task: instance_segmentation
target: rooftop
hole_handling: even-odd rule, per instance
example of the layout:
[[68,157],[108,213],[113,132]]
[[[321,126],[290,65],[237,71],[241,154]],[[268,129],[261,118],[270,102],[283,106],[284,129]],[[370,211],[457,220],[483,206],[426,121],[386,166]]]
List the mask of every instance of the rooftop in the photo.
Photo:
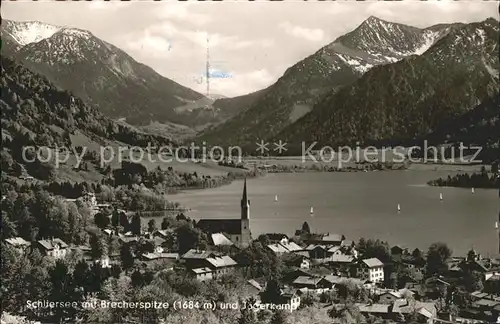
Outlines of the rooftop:
[[219,233],[213,233],[215,234],[211,234],[211,238],[213,245],[218,246],[231,246],[235,244],[224,235],[225,234]]
[[366,259],[361,261],[370,268],[381,267],[385,266],[384,265],[378,258],[369,258],[371,259]]
[[237,262],[232,259],[231,257],[227,256],[223,256],[221,257],[207,258],[206,261],[207,261],[215,267],[218,268],[233,266],[237,266]]
[[15,238],[11,238],[4,240],[8,243],[14,246],[30,246],[31,244],[31,243],[27,241],[20,237],[13,237]]
[[214,253],[210,251],[206,251],[202,250],[191,249],[182,256],[183,259],[207,259],[212,257],[216,255]]
[[38,243],[43,246],[46,250],[52,250],[57,247],[60,248],[67,248],[68,246],[65,242],[58,238],[53,239],[39,240]]
[[190,270],[196,274],[203,274],[212,272],[212,270],[206,267],[202,268],[198,268]]

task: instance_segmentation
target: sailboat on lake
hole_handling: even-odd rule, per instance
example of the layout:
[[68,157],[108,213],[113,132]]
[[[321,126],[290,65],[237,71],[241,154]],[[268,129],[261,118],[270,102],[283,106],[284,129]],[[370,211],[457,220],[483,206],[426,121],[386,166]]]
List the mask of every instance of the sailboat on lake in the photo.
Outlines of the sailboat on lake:
[[444,194],[440,193],[440,198],[441,202],[443,199],[443,195]]
[[473,188],[471,188],[471,193],[474,194],[475,193],[475,189]]
[[399,212],[401,211],[401,207],[399,203],[397,206],[398,213]]
[[314,214],[314,210],[312,206],[310,208],[310,215],[313,215]]
[[278,195],[275,195],[274,201],[277,202],[278,202]]

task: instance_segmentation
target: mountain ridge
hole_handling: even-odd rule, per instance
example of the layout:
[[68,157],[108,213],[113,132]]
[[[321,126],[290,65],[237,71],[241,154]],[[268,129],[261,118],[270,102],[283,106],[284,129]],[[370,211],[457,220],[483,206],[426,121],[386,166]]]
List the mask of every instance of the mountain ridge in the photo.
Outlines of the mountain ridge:
[[[313,107],[321,97],[332,91],[336,91],[354,82],[365,73],[375,66],[392,63],[414,53],[429,41],[429,32],[424,29],[393,23],[388,23],[377,18],[369,18],[352,31],[339,37],[335,40],[289,68],[285,72],[276,83],[269,87],[265,94],[256,99],[250,107],[220,126],[202,132],[196,140],[205,141],[214,145],[236,145],[249,144],[261,139],[272,137],[311,111]],[[379,45],[369,51],[362,41],[366,40],[368,33],[373,44],[373,38],[384,39],[384,46],[383,51]],[[453,24],[434,27],[434,41],[453,28]],[[401,43],[400,33],[405,33],[405,39],[412,44]],[[377,31],[366,32],[367,25],[375,26]]]
[[[187,122],[186,117],[176,113],[174,108],[189,102],[203,98],[204,96],[156,73],[153,69],[137,61],[121,49],[96,37],[91,32],[76,28],[56,26],[51,30],[38,38],[31,36],[30,41],[24,40],[25,45],[14,51],[12,56],[29,68],[49,78],[55,85],[72,92],[89,103],[98,106],[103,113],[112,118],[127,118],[128,123],[140,125],[148,123],[152,120],[174,122],[183,124]],[[17,25],[26,26],[29,22],[17,22],[5,20],[6,24],[2,24],[2,33],[10,33]]]
[[498,76],[492,72],[499,70],[498,55],[498,22],[486,21],[473,23],[454,29],[432,46],[421,56],[410,56],[396,63],[376,67],[372,69],[352,85],[325,96],[312,112],[284,130],[276,138],[283,139],[291,142],[306,141],[315,141],[330,145],[353,145],[359,142],[363,144],[382,142],[392,144],[409,141],[432,132],[445,120],[455,118],[477,106],[483,98],[493,95],[498,88]]

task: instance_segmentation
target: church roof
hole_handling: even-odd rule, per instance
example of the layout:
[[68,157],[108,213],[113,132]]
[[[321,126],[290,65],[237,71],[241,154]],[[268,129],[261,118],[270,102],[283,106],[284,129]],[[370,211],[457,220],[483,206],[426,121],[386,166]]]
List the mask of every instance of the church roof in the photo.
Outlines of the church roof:
[[233,234],[233,235],[237,234],[241,234],[241,219],[202,219],[197,222],[197,227],[207,232],[212,233],[222,233]]
[[225,236],[221,233],[213,233],[215,234],[211,234],[211,238],[213,245],[218,246],[230,246],[235,244],[232,242]]

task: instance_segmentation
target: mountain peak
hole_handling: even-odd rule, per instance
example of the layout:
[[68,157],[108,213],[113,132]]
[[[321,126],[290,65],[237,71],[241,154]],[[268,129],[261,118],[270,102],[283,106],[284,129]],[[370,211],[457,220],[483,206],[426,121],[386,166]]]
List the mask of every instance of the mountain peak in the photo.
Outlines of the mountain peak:
[[3,19],[2,22],[2,30],[8,33],[19,45],[23,46],[29,44],[38,42],[47,38],[49,38],[64,27],[49,24],[38,21],[16,21]]

